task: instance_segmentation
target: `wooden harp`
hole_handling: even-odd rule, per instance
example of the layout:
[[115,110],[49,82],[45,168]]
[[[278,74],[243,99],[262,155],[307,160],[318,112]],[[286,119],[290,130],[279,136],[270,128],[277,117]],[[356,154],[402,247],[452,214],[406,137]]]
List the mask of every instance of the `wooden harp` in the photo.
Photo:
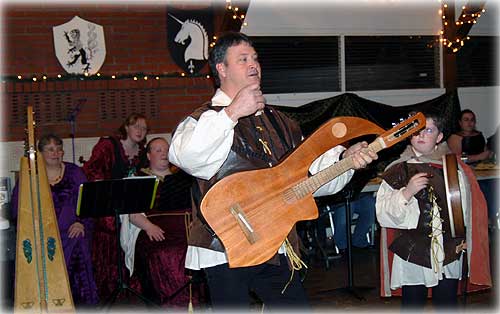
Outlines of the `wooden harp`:
[[446,198],[450,223],[451,234],[452,238],[465,237],[465,231],[464,220],[461,201],[461,196],[459,184],[457,159],[455,154],[447,154],[442,157],[445,183]]
[[27,112],[27,128],[28,138],[26,144],[25,156],[20,159],[19,193],[17,226],[15,280],[14,313],[75,313],[60,236],[51,193],[43,157],[40,152],[36,152],[34,131],[33,108],[29,106]]

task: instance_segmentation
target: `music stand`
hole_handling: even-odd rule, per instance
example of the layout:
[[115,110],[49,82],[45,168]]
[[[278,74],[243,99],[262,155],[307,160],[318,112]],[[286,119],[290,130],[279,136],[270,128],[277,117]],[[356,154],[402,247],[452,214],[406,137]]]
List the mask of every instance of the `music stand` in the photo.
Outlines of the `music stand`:
[[346,249],[347,260],[348,274],[348,282],[346,287],[342,287],[333,289],[329,289],[318,292],[323,293],[335,291],[347,293],[353,296],[359,300],[367,300],[359,292],[374,289],[374,287],[358,286],[354,286],[353,279],[354,274],[352,262],[352,251],[351,228],[352,223],[351,210],[351,202],[355,193],[355,189],[358,182],[354,178],[350,181],[353,183],[347,185],[342,191],[343,200],[345,204],[346,214],[346,240],[347,244]]
[[106,180],[90,182],[86,182],[80,185],[77,212],[77,216],[85,218],[115,217],[116,236],[117,262],[118,273],[117,286],[103,305],[109,309],[115,303],[116,299],[121,292],[125,290],[131,292],[147,304],[159,306],[133,289],[123,280],[120,238],[120,215],[145,212],[153,206],[158,185],[158,179],[153,176],[145,176],[141,177],[132,177],[121,179]]

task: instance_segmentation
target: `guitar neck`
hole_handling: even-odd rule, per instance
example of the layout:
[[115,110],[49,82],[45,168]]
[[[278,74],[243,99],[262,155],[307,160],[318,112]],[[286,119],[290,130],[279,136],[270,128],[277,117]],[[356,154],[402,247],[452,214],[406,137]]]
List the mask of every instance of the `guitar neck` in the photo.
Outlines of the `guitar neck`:
[[[296,185],[292,189],[296,197],[299,198],[305,197],[307,195],[314,192],[318,189],[323,185],[344,173],[349,170],[354,168],[354,164],[353,157],[349,157],[343,159],[336,163],[320,171],[314,175]],[[364,153],[370,151],[375,152],[375,153],[385,148],[382,142],[378,137],[375,141],[370,144],[367,148],[363,149]]]

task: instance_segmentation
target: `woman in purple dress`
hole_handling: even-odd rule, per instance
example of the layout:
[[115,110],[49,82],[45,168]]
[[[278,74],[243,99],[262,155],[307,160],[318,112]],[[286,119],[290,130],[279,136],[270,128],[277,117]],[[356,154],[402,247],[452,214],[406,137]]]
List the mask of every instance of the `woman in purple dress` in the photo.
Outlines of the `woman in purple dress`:
[[[92,223],[91,219],[81,219],[76,216],[76,210],[80,183],[86,182],[86,177],[80,168],[75,164],[62,161],[64,153],[62,140],[54,134],[47,134],[39,140],[38,147],[45,161],[48,179],[50,186],[61,239],[73,298],[75,305],[91,305],[99,303],[97,289],[94,279],[91,258],[90,244],[91,244]],[[18,186],[17,183],[12,196],[12,205],[13,217],[17,218],[18,194]]]

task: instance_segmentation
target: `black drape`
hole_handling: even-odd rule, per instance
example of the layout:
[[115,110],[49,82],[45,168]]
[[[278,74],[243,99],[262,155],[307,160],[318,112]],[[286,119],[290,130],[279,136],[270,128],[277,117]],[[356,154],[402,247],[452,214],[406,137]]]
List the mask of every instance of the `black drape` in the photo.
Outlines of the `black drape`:
[[[348,93],[308,103],[299,107],[274,106],[282,112],[299,122],[304,136],[310,135],[321,125],[332,118],[342,116],[352,116],[366,119],[387,130],[391,128],[402,120],[406,119],[411,111],[433,112],[443,117],[443,126],[444,140],[457,129],[457,122],[460,116],[460,107],[458,95],[455,90],[430,100],[415,104],[403,106],[391,106],[366,99],[352,93]],[[359,192],[369,179],[382,172],[389,163],[397,158],[407,145],[408,141],[404,141],[389,148],[379,152],[379,159],[366,169],[357,171],[349,186],[354,189],[355,194]],[[369,143],[374,140],[375,136],[358,137],[354,142],[365,140]]]
[[322,124],[331,118],[341,116],[353,116],[363,118],[373,122],[385,129],[390,129],[393,123],[398,123],[400,118],[406,119],[411,111],[433,111],[444,117],[444,127],[443,132],[446,138],[455,130],[460,112],[460,106],[458,96],[455,91],[430,100],[415,104],[403,106],[391,106],[369,100],[352,93],[346,93],[333,97],[315,101],[296,108],[281,106],[275,106],[281,111],[288,115],[300,123],[302,131],[306,136],[310,134]]

